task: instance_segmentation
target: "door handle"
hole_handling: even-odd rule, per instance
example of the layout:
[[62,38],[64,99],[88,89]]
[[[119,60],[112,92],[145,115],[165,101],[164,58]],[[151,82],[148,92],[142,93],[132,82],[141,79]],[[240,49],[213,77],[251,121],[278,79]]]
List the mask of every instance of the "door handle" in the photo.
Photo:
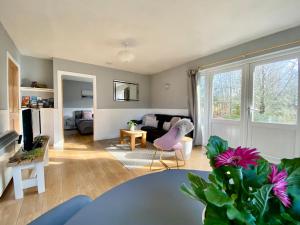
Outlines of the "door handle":
[[259,111],[260,110],[255,108],[249,107],[248,106],[248,111],[251,112]]

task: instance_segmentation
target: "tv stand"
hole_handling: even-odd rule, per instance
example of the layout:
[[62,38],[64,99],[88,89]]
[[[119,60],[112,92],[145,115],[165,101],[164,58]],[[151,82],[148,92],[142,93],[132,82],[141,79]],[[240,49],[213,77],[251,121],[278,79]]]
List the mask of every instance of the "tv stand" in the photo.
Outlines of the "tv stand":
[[[13,168],[12,169],[15,195],[15,199],[23,198],[23,190],[32,187],[37,187],[39,193],[45,192],[44,166],[48,165],[48,154],[49,140],[49,136],[39,136],[34,139],[39,142],[39,147],[29,151],[23,151],[22,147],[18,152],[16,152],[14,156],[9,159],[8,166]],[[29,179],[22,179],[22,170],[26,170],[24,169],[28,169],[32,170]]]

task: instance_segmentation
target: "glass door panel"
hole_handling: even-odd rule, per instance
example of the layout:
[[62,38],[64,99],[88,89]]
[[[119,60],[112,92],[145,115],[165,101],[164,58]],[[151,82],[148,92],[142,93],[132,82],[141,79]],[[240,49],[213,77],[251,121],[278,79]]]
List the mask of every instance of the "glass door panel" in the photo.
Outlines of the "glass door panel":
[[298,91],[298,59],[289,59],[255,66],[253,73],[253,107],[254,105],[252,120],[253,122],[283,124],[297,124]]

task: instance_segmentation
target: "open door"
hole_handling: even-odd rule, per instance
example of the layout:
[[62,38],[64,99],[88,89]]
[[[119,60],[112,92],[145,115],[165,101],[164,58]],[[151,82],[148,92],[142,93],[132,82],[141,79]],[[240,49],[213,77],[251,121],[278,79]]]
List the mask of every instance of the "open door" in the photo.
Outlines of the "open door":
[[17,65],[10,59],[8,59],[8,84],[9,104],[8,102],[9,110],[9,128],[10,130],[14,130],[19,133],[20,133],[19,108],[19,103],[20,99],[19,92],[19,80],[20,82],[19,75],[19,69]]

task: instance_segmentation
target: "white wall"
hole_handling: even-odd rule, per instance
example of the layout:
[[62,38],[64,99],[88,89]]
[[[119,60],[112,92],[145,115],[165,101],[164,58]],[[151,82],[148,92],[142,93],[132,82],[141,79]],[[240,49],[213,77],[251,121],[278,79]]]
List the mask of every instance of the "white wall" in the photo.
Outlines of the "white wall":
[[[152,76],[151,84],[151,106],[154,108],[187,108],[187,98],[188,94],[187,89],[187,71],[190,69],[196,69],[199,67],[213,63],[220,62],[219,64],[213,65],[211,67],[223,64],[222,60],[233,58],[246,53],[268,48],[275,46],[297,41],[300,39],[300,26],[283,31],[242,44],[216,53],[211,55],[202,57],[195,60],[157,74]],[[287,46],[276,49],[271,49],[262,53],[264,54],[283,49],[288,47]],[[170,89],[166,91],[163,87],[165,83],[170,83]],[[289,47],[294,47],[300,44],[296,42],[296,44],[288,46]],[[246,60],[246,57],[242,58]]]
[[53,61],[50,59],[45,59],[22,55],[21,58],[21,85],[24,86],[30,86],[32,81],[36,81],[39,83],[46,84],[48,88],[53,88]]
[[8,130],[9,128],[9,115],[8,110],[0,110],[0,134]]
[[185,109],[156,109],[148,108],[140,109],[132,108],[130,109],[97,109],[95,113],[97,118],[94,122],[95,126],[94,131],[96,140],[108,139],[113,138],[119,137],[119,130],[123,128],[127,128],[127,122],[134,119],[139,120],[146,114],[159,113],[163,114],[180,115],[187,116],[189,112]]

